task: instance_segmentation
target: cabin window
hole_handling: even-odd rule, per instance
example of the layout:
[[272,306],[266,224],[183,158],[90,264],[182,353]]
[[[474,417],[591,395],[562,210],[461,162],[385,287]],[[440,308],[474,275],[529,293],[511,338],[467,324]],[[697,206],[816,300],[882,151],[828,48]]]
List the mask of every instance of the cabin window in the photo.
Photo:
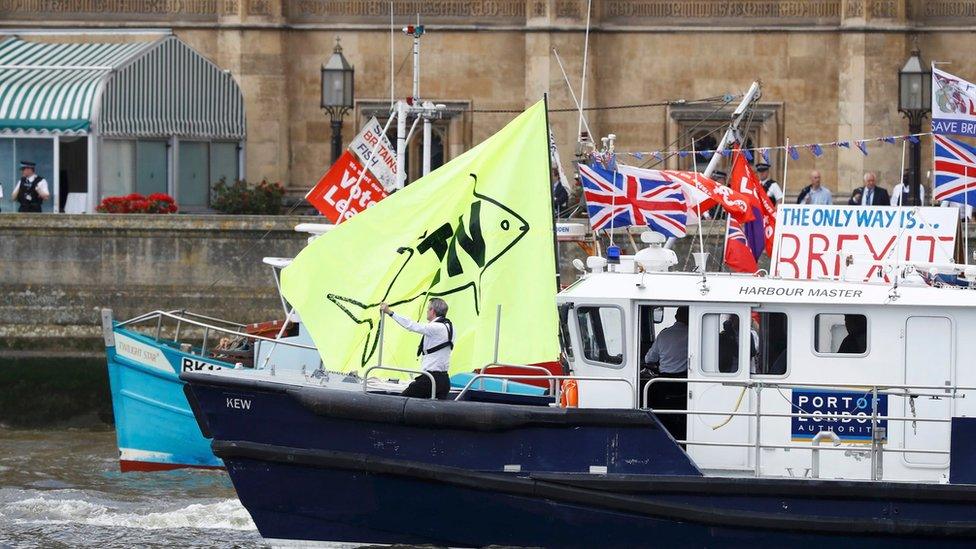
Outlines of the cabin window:
[[780,312],[758,312],[753,315],[752,337],[758,351],[755,357],[753,357],[752,372],[759,375],[785,375],[788,369],[788,323],[787,314]]
[[580,339],[583,357],[590,362],[615,366],[623,365],[623,314],[621,309],[617,307],[580,306],[576,308]]
[[560,345],[568,360],[572,361],[574,358],[573,350],[569,333],[569,318],[570,312],[573,308],[573,303],[564,303],[559,305],[558,309],[559,315],[559,337]]
[[814,337],[815,351],[819,354],[862,355],[866,354],[868,342],[867,316],[859,314],[846,314],[824,313],[815,315]]
[[[703,372],[732,374],[739,372],[739,345],[740,341],[739,332],[740,320],[738,314],[728,313],[708,313],[701,316],[701,367]],[[751,356],[755,355],[754,347]]]

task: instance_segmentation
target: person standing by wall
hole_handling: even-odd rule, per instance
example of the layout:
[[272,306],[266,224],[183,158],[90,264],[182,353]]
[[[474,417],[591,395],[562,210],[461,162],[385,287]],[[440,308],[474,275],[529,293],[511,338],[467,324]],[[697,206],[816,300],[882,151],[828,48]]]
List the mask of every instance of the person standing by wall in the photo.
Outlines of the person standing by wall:
[[797,204],[820,205],[828,205],[832,204],[832,195],[831,191],[822,185],[821,176],[820,171],[814,170],[810,174],[810,184],[801,191],[797,200]]
[[50,193],[47,182],[44,178],[35,173],[36,163],[29,161],[21,161],[21,172],[22,176],[16,185],[11,195],[11,199],[19,203],[19,207],[18,211],[24,213],[38,213],[42,211],[42,203],[50,197]]
[[872,172],[866,172],[863,179],[864,185],[853,190],[852,195],[848,202],[848,205],[881,206],[889,206],[891,201],[887,191],[882,187],[878,187],[876,175]]

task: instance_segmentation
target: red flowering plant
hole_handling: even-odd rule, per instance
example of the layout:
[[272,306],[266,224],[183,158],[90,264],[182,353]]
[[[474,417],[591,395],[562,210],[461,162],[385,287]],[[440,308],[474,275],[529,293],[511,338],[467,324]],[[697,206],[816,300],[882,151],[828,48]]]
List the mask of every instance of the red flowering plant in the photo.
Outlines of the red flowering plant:
[[99,213],[130,213],[153,214],[164,214],[175,213],[178,209],[173,198],[164,193],[152,193],[148,197],[137,193],[133,193],[128,195],[104,198],[96,209]]

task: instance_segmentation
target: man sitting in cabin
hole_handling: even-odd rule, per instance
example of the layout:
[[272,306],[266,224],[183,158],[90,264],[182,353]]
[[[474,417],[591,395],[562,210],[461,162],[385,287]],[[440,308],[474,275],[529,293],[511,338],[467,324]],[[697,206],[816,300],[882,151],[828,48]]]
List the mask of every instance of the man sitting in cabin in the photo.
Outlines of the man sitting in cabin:
[[[675,323],[661,331],[655,339],[644,360],[654,377],[677,378],[687,378],[688,358],[688,306],[677,307],[675,314]],[[653,385],[649,396],[650,404],[653,409],[670,410],[685,410],[687,406],[687,384],[683,382],[660,382]],[[686,420],[683,414],[662,414],[657,417],[675,439],[684,440],[686,435]]]
[[846,328],[848,333],[842,341],[837,352],[843,354],[863,354],[866,350],[866,338],[867,334],[866,317],[859,314],[844,314]]
[[[421,357],[421,369],[432,374],[435,384],[435,394],[437,399],[446,399],[450,389],[450,379],[448,375],[451,354],[454,344],[454,333],[452,324],[446,317],[448,310],[447,302],[439,298],[433,298],[428,302],[427,316],[428,324],[422,324],[393,312],[385,302],[380,305],[381,311],[387,314],[405,329],[422,335],[417,354]],[[406,397],[431,398],[431,381],[429,376],[421,373],[401,394]]]

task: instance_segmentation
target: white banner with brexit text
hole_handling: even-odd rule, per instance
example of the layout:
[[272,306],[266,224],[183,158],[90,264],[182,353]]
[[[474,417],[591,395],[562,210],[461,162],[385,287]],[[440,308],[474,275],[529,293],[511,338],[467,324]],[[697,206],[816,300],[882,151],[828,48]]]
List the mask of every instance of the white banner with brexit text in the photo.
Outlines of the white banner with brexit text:
[[958,216],[955,208],[921,207],[781,205],[777,211],[777,233],[774,245],[772,270],[775,275],[785,278],[810,279],[889,280],[886,266],[902,263],[953,263]]

